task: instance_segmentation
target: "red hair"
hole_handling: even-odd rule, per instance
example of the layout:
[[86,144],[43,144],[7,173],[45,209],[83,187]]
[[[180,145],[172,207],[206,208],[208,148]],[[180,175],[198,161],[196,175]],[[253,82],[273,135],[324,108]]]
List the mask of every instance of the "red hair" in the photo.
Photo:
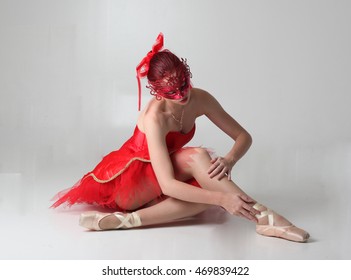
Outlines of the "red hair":
[[162,80],[164,77],[169,75],[175,72],[177,70],[175,69],[184,68],[181,70],[186,71],[186,69],[182,62],[178,57],[168,50],[164,50],[155,54],[150,61],[149,72],[148,70],[147,78],[150,83],[154,82],[158,80]]

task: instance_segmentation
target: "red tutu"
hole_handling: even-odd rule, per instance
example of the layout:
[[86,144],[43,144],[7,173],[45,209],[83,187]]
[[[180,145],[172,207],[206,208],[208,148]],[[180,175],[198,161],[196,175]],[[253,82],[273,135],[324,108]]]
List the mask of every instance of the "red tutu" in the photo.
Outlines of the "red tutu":
[[[103,158],[101,162],[92,171],[88,173],[71,188],[56,194],[57,200],[51,207],[57,207],[64,203],[70,206],[77,203],[81,203],[96,204],[108,208],[120,210],[130,209],[131,205],[137,205],[137,208],[142,207],[145,202],[144,196],[150,197],[154,199],[161,196],[162,192],[151,165],[146,136],[136,127],[132,137],[124,143],[120,149],[112,152]],[[166,143],[170,154],[180,149],[191,140],[195,132],[195,125],[189,133],[185,134],[178,132],[170,132],[166,137]],[[187,182],[199,188],[199,184],[193,179]]]

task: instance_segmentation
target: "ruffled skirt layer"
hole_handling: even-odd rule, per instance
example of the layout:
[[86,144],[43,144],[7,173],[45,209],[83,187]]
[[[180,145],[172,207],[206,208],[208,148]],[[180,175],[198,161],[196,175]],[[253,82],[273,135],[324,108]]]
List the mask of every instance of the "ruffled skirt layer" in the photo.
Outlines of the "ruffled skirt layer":
[[[74,204],[78,204],[83,203],[97,205],[115,210],[122,211],[141,208],[146,203],[159,197],[163,196],[162,192],[151,165],[150,161],[139,158],[134,158],[130,160],[121,167],[116,166],[116,161],[111,164],[112,153],[101,161],[93,171],[88,173],[71,188],[58,193],[54,198],[55,202],[51,207],[55,208],[63,204],[70,206]],[[200,187],[194,178],[186,182],[196,187]]]

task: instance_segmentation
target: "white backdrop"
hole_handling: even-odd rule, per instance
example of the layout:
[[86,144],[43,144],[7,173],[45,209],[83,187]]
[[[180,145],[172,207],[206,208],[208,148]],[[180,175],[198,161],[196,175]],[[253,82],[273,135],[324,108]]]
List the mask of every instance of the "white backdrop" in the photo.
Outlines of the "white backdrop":
[[[119,147],[131,135],[137,116],[137,83],[135,77],[135,67],[150,48],[161,30],[165,36],[165,46],[180,56],[187,58],[193,74],[193,84],[212,93],[223,105],[253,136],[254,143],[250,151],[233,171],[233,177],[252,192],[265,192],[276,189],[280,192],[301,190],[301,197],[311,191],[341,190],[350,184],[351,151],[350,96],[351,58],[350,51],[351,1],[297,0],[293,1],[173,0],[98,0],[61,0],[0,0],[0,174],[17,174],[34,183],[44,174],[63,177],[72,172],[75,180],[88,171],[107,153]],[[215,127],[204,119],[199,119],[198,133],[191,144],[212,147],[220,154],[227,152],[232,142]],[[151,98],[144,87],[142,104]],[[73,176],[67,178],[67,188],[73,183]],[[63,187],[54,186],[52,194]]]

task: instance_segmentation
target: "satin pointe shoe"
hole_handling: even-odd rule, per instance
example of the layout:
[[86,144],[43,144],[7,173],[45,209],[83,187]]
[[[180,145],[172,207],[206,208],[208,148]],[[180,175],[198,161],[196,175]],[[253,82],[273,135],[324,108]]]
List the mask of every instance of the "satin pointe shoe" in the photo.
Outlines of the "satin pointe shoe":
[[[305,231],[303,229],[299,228],[287,221],[288,225],[281,226],[275,224],[275,218],[278,214],[262,205],[257,203],[252,207],[261,212],[261,214],[256,215],[257,219],[260,219],[264,217],[268,217],[268,224],[264,225],[256,224],[256,233],[266,236],[282,238],[288,240],[296,242],[305,242],[309,239],[310,235]],[[285,218],[282,219],[286,220]]]
[[79,225],[88,229],[93,230],[100,231],[106,229],[101,229],[99,224],[102,219],[110,215],[114,215],[120,222],[118,226],[114,228],[109,228],[112,229],[125,229],[130,228],[137,227],[141,226],[141,221],[139,216],[136,212],[125,214],[120,212],[110,213],[103,213],[95,211],[90,211],[92,212],[86,212],[81,214],[80,216]]

